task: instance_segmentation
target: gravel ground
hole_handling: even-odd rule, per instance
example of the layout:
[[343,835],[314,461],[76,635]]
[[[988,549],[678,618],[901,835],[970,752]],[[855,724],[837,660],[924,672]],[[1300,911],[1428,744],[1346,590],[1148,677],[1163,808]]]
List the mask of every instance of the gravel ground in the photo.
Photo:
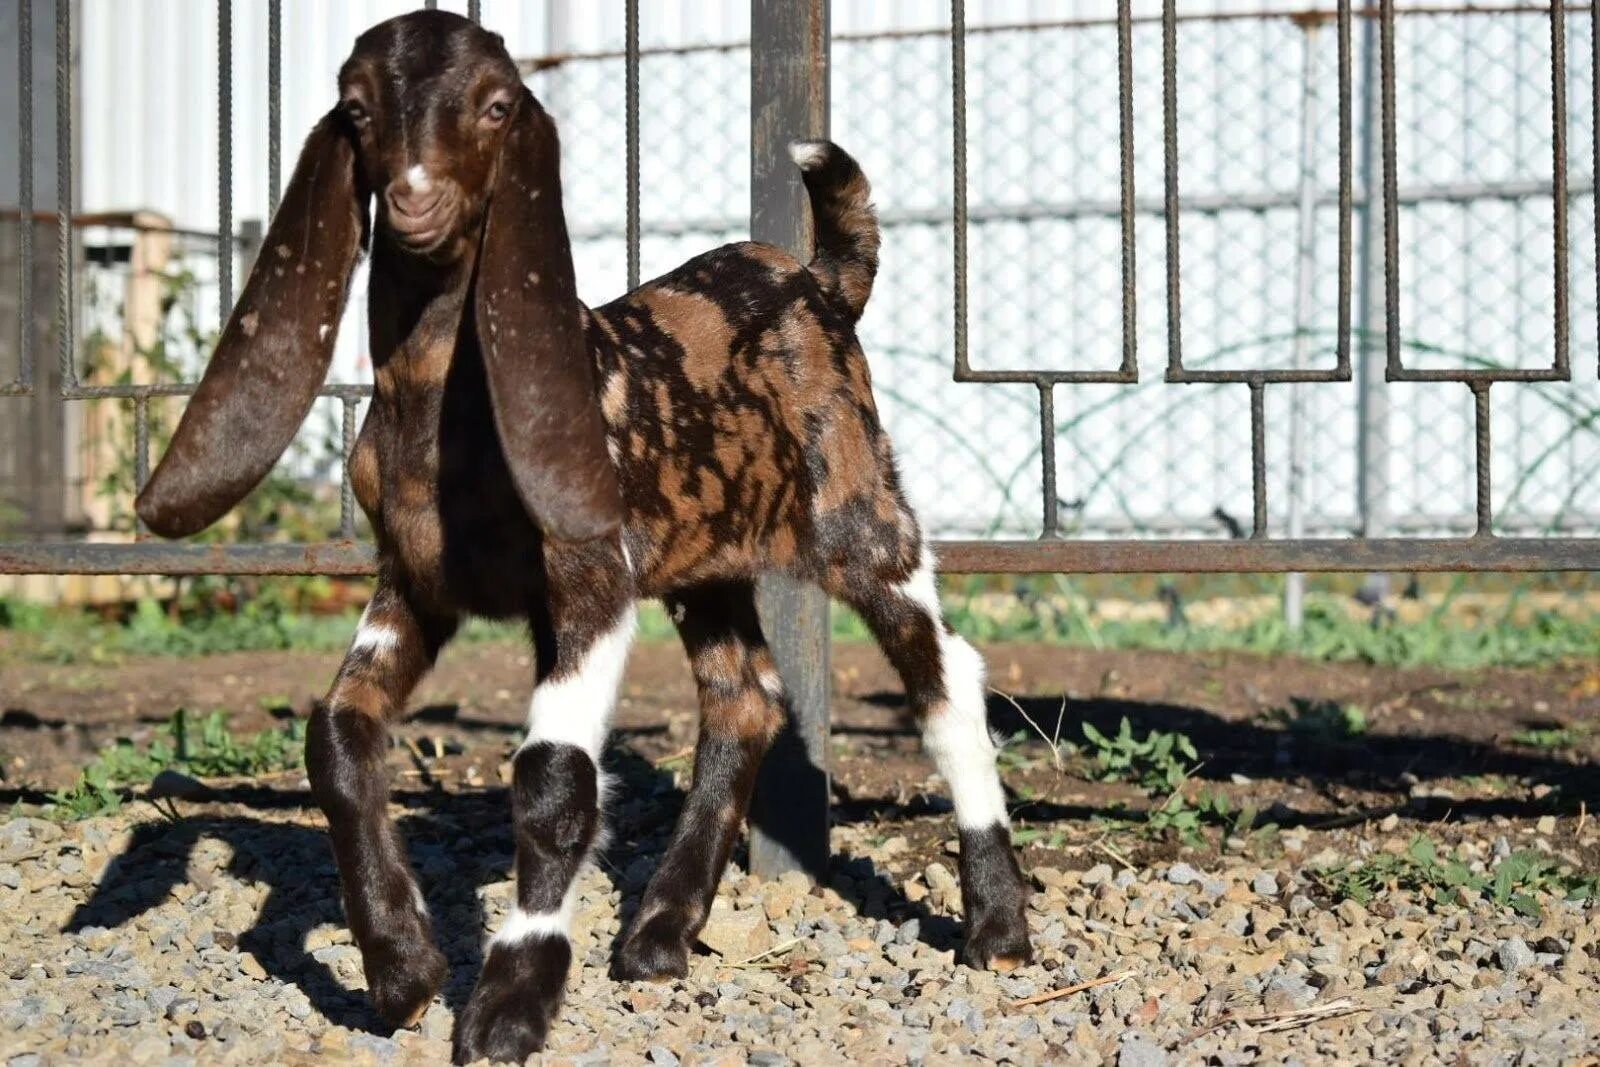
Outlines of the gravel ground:
[[[763,884],[732,871],[689,980],[662,985],[613,983],[604,975],[609,946],[649,871],[649,861],[585,873],[576,924],[573,983],[547,1059],[561,1063],[941,1062],[970,1057],[1017,1063],[1337,1062],[1556,1063],[1580,1061],[1600,1039],[1600,915],[1551,899],[1537,922],[1482,903],[1433,914],[1399,891],[1366,908],[1349,901],[1326,908],[1288,862],[1266,867],[1238,856],[1200,869],[1182,861],[1139,871],[1104,862],[1080,871],[1035,867],[1031,920],[1040,960],[1003,976],[954,964],[959,896],[950,859],[902,870],[906,841],[843,828],[834,841],[845,854],[830,887],[810,890],[801,878]],[[475,799],[441,811],[401,811],[455,973],[452,982],[415,1031],[388,1032],[364,1004],[358,957],[341,923],[327,849],[313,817],[227,804],[185,805],[178,821],[137,822],[125,816],[64,825],[22,817],[0,826],[0,938],[6,946],[0,1044],[10,1066],[75,1062],[440,1062],[448,1057],[452,1014],[469,991],[484,931],[500,919],[510,897],[509,844],[460,846],[499,806]],[[1107,976],[1122,978],[1040,1004],[1016,1002]]]
[[[548,1060],[563,1063],[1067,1062],[1072,1063],[1595,1063],[1600,1041],[1600,910],[1542,896],[1538,920],[1474,897],[1447,907],[1392,889],[1366,907],[1330,898],[1306,872],[1405,846],[1419,832],[1481,865],[1515,850],[1543,851],[1590,872],[1600,866],[1595,763],[1600,756],[1600,679],[1591,663],[1536,671],[1408,672],[1274,660],[990,646],[993,679],[1047,726],[1060,708],[1111,733],[1119,720],[1192,735],[1206,786],[1255,805],[1282,831],[1241,841],[1151,839],[1110,821],[1147,802],[1131,784],[1092,781],[1081,761],[1058,767],[1038,740],[1012,744],[1004,764],[1017,825],[1032,835],[1022,855],[1033,880],[1036,963],[1001,976],[957,966],[959,896],[945,791],[898,722],[898,686],[869,648],[841,644],[835,657],[835,860],[829,886],[757,882],[731,870],[689,980],[663,985],[614,984],[604,973],[611,944],[657,861],[678,810],[694,728],[692,683],[674,646],[636,649],[608,764],[623,781],[611,810],[612,845],[581,883],[574,971]],[[119,814],[66,825],[16,813],[0,826],[0,1064],[307,1061],[440,1062],[478,967],[483,940],[509,903],[511,853],[503,774],[525,698],[526,650],[482,645],[446,659],[391,754],[399,820],[454,970],[451,982],[415,1031],[390,1032],[366,1005],[359,960],[344,928],[326,834],[298,772],[130,803]],[[288,653],[58,667],[21,663],[0,669],[0,737],[8,795],[26,813],[113,736],[144,737],[177,706],[230,708],[242,730],[269,725],[324,686],[338,657]],[[1363,738],[1340,746],[1287,733],[1272,711],[1298,697],[1360,703],[1370,724]],[[1582,739],[1563,752],[1533,750],[1514,738],[1525,727],[1570,726]],[[990,714],[1000,724],[1011,704],[996,697]]]

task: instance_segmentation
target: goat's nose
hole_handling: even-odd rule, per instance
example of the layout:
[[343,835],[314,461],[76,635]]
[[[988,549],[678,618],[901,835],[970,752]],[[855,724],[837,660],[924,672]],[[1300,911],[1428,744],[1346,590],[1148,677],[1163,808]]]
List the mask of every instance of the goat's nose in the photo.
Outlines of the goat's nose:
[[440,201],[444,191],[439,184],[431,181],[421,166],[414,166],[401,178],[390,183],[387,189],[387,196],[390,206],[395,212],[408,218],[419,218],[427,215]]

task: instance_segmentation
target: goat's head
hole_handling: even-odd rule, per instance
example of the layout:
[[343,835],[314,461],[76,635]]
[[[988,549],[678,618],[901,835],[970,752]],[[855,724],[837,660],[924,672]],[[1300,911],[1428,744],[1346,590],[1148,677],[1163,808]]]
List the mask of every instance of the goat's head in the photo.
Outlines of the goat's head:
[[[621,509],[593,387],[560,195],[558,143],[554,124],[524,86],[499,37],[456,15],[424,10],[389,20],[362,34],[339,76],[340,102],[312,129],[250,276],[166,454],[137,500],[138,515],[161,536],[191,535],[216,521],[263,478],[288,445],[313,402],[329,367],[351,273],[371,231],[369,201],[378,199],[378,236],[404,259],[449,266],[478,246],[474,277],[476,326],[501,443],[521,499],[546,531],[570,540],[606,534],[618,527]],[[400,312],[374,293],[373,316]]]
[[533,103],[499,37],[461,17],[433,10],[389,20],[362,34],[339,74],[339,114],[349,130],[363,184],[377,194],[379,231],[402,251],[444,260],[455,259],[473,240],[492,186],[501,149],[515,112]]

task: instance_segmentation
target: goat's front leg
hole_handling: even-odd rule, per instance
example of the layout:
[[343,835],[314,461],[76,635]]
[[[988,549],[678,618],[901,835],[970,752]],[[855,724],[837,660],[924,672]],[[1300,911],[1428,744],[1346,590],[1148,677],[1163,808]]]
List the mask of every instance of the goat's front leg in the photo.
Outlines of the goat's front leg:
[[569,936],[576,876],[600,835],[600,804],[604,790],[598,763],[608,733],[612,709],[636,623],[632,582],[618,541],[594,541],[575,544],[546,541],[544,552],[549,606],[534,617],[538,678],[530,707],[528,733],[513,762],[512,808],[516,857],[516,902],[503,925],[491,938],[477,985],[455,1029],[455,1060],[461,1064],[481,1058],[519,1062],[541,1048],[561,1002],[571,958]]
[[403,712],[406,700],[456,626],[454,620],[428,616],[416,610],[391,583],[381,578],[326,701],[315,710],[308,728],[306,756],[308,775],[314,794],[327,819],[342,887],[347,920],[361,953],[372,1002],[390,1024],[408,1027],[420,1017],[447,976],[447,962],[434,943],[427,910],[400,837],[387,813],[389,786],[385,765],[389,722]]
[[614,956],[613,974],[620,979],[656,980],[687,975],[690,948],[706,921],[719,880],[743,823],[759,765],[783,721],[781,680],[761,631],[750,581],[711,583],[675,595],[669,600],[699,688],[702,715],[692,786],[669,847],[647,889],[636,917]]

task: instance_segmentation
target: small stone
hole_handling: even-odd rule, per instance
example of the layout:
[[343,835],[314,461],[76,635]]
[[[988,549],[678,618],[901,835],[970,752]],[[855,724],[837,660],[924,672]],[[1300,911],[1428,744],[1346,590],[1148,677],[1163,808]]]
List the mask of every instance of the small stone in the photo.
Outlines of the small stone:
[[747,960],[771,948],[774,942],[772,932],[764,914],[755,910],[735,911],[720,897],[712,909],[711,914],[700,936],[700,941],[723,958],[736,962]]
[[184,1030],[185,1034],[191,1039],[196,1041],[203,1040],[206,1036],[206,1029],[203,1023],[197,1020],[191,1020],[185,1025]]
[[664,1067],[675,1067],[680,1062],[678,1056],[665,1046],[657,1045],[651,1047],[648,1052],[648,1057],[651,1063]]
[[1536,964],[1536,957],[1533,951],[1521,937],[1512,937],[1501,941],[1496,951],[1497,959],[1502,969],[1508,971],[1516,971]]
[[1093,887],[1109,880],[1113,877],[1113,871],[1110,865],[1106,863],[1098,863],[1084,872],[1081,880],[1083,885],[1087,887]]
[[1275,897],[1280,892],[1276,876],[1270,872],[1263,872],[1255,876],[1252,882],[1252,889],[1258,896],[1267,897]]
[[1539,818],[1536,823],[1536,832],[1542,835],[1550,835],[1554,833],[1556,829],[1556,820],[1554,816],[1546,815]]
[[1164,1049],[1142,1034],[1129,1034],[1122,1042],[1117,1061],[1119,1067],[1166,1067],[1167,1055]]
[[1187,863],[1180,862],[1172,865],[1166,875],[1166,881],[1176,885],[1187,885],[1200,881],[1203,875]]

